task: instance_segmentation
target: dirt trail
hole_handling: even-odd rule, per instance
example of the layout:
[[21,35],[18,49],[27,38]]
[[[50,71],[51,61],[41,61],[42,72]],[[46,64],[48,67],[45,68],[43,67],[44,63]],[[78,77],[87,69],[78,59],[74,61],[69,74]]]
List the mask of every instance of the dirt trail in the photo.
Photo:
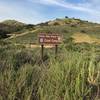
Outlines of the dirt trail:
[[21,36],[28,34],[28,32],[23,32],[25,33],[17,34],[12,34],[10,38],[9,36],[9,39],[15,38]]
[[[16,47],[17,45],[21,45],[27,48],[40,48],[41,46],[42,45],[34,44],[25,44],[15,43]],[[26,32],[19,34],[12,34],[12,36],[6,39],[11,39],[25,35],[33,32],[36,32],[38,29],[35,30]],[[53,48],[55,46],[53,45],[44,45],[44,48]]]
[[[25,47],[28,48],[40,48],[41,46],[42,45],[37,45],[33,44],[29,45],[30,44],[26,44]],[[51,45],[44,45],[45,48],[53,48],[55,46]]]
[[29,31],[18,34],[13,34],[8,38],[6,39],[11,39],[25,35],[30,33],[38,31],[36,30],[38,29],[30,31]]
[[[17,45],[21,45],[26,47],[27,48],[40,48],[41,46],[42,45],[32,44],[14,44]],[[56,46],[53,45],[44,45],[44,48],[52,48]]]

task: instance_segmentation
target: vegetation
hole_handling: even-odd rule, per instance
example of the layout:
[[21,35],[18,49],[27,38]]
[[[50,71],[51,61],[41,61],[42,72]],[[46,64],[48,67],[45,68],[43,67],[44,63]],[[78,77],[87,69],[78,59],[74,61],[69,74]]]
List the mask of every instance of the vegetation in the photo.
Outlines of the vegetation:
[[89,100],[93,99],[94,100],[98,100],[100,95],[100,90],[99,92],[100,86],[100,55],[99,57],[100,52],[100,48],[92,45],[87,44],[87,47],[85,44],[81,46],[82,45],[68,45],[61,45],[59,49],[59,52],[58,57],[55,61],[53,54],[53,51],[50,49],[46,50],[45,53],[46,59],[42,62],[40,58],[40,49],[36,48],[32,50],[26,48],[22,46],[15,46],[12,44],[2,43],[3,47],[0,48],[0,72],[1,70],[0,77],[0,99],[3,100],[5,99],[10,100],[16,99],[19,100],[19,99],[24,100],[62,100],[81,100],[86,99],[84,100]]
[[[57,21],[66,20],[70,20],[70,23],[65,25],[59,24],[53,25],[55,24],[49,24],[49,21],[47,26],[43,24],[34,26],[35,25],[28,25],[26,29],[24,26],[24,31],[28,30],[27,31],[28,33],[23,35],[17,36],[13,37],[15,38],[0,39],[0,93],[0,100],[99,100],[100,98],[100,47],[99,42],[97,43],[93,43],[89,44],[88,42],[76,43],[74,41],[73,34],[78,34],[76,33],[85,34],[91,37],[96,37],[94,38],[100,39],[99,29],[99,25],[83,21],[77,19],[72,19],[73,21],[72,20],[66,17],[66,19],[60,19]],[[38,35],[40,32],[51,33],[57,33],[61,35],[63,35],[63,42],[59,46],[57,58],[56,60],[55,57],[54,48],[45,48],[44,53],[44,57],[42,61],[41,56],[41,48],[36,47],[34,48],[30,48],[25,46],[25,44],[28,44],[33,43],[38,44]],[[75,20],[77,21],[78,20],[78,24],[76,24]],[[71,26],[75,24],[75,27]]]
[[19,34],[28,30],[29,32],[29,30],[33,30],[34,29],[34,25],[28,24],[30,25],[27,25],[23,23],[13,20],[7,20],[1,23],[0,24],[0,39],[9,37],[10,36],[13,34]]

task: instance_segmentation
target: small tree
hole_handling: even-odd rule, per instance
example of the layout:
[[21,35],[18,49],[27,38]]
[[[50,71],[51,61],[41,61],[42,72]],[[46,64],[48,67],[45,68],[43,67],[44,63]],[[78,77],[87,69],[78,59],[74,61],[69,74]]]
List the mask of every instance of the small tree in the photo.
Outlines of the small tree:
[[67,16],[65,16],[65,18],[70,18]]

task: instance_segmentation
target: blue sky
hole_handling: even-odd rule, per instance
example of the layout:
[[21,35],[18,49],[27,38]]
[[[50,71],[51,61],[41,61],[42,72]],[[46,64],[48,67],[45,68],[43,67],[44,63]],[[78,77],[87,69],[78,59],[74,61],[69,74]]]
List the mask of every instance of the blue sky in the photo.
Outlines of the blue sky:
[[64,18],[62,17],[66,16],[72,17],[79,18],[90,21],[95,22],[96,22],[100,23],[100,10],[99,3],[100,5],[100,0],[0,0],[0,21],[2,21],[8,19],[14,19],[22,22],[36,24],[42,22],[49,21],[47,20],[52,20],[56,18]]

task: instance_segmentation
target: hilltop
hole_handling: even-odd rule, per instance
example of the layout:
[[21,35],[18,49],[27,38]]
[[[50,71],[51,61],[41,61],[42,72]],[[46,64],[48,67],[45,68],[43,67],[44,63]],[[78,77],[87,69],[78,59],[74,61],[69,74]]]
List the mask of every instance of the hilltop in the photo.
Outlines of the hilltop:
[[87,21],[75,18],[70,18],[66,16],[64,17],[66,18],[57,18],[54,20],[48,21],[43,23],[37,24],[40,25],[81,25],[79,24],[83,25],[81,24],[85,25],[83,24],[88,25],[100,25],[98,23],[94,23]]
[[19,22],[15,20],[6,20],[0,23],[0,24],[4,24],[10,26],[21,26],[25,25],[25,23]]
[[0,22],[0,38],[6,38],[12,35],[13,34],[21,33],[21,32],[26,30],[24,29],[29,29],[35,26],[33,25],[28,25],[24,23],[16,21],[17,20],[4,20],[6,21]]

